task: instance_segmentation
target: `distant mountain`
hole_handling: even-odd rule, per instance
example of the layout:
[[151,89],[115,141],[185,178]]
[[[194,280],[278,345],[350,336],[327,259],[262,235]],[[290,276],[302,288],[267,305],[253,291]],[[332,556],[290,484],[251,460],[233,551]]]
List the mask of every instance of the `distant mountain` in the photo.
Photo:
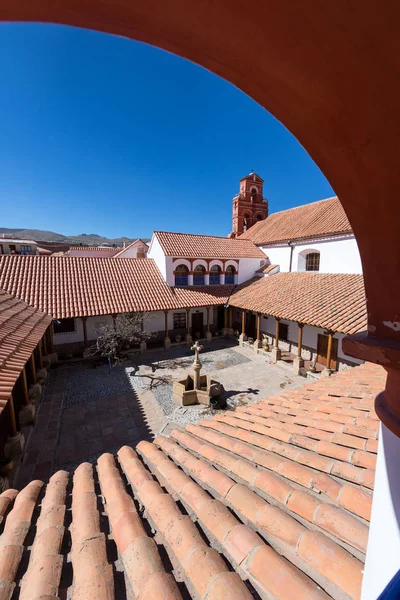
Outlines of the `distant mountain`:
[[[93,233],[89,234],[83,233],[77,236],[67,236],[50,231],[31,229],[4,228],[0,227],[0,236],[17,236],[23,239],[27,239],[46,242],[55,242],[72,245],[99,245],[105,243],[112,244],[123,247],[124,242],[128,244],[138,238],[119,237],[121,238],[110,239]],[[149,238],[141,238],[145,241],[149,241]]]

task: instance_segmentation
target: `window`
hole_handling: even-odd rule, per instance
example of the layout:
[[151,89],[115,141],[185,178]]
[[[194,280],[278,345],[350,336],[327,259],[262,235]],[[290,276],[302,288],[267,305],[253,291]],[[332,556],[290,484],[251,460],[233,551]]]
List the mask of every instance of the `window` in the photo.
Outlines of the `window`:
[[283,341],[288,341],[288,324],[285,324],[280,322],[279,325],[279,339]]
[[58,334],[69,333],[75,332],[75,319],[73,318],[65,318],[67,319],[58,320],[54,320],[53,323],[53,330],[54,334]]
[[19,251],[25,253],[31,253],[32,251],[32,246],[28,245],[21,245]]
[[311,253],[307,254],[306,259],[306,271],[319,271],[320,257],[319,251],[314,253]]
[[235,282],[235,278],[236,270],[234,266],[230,265],[226,268],[225,275],[225,284],[234,284]]
[[194,268],[193,284],[196,285],[204,285],[205,283],[205,270],[204,266],[200,265],[199,265]]
[[180,287],[189,285],[188,284],[188,275],[189,271],[186,265],[179,265],[176,269],[174,273],[175,275],[175,286]]
[[182,312],[178,313],[174,313],[173,315],[173,319],[174,329],[185,329],[186,327],[186,312]]
[[210,270],[210,285],[219,285],[220,283],[221,269],[218,265],[214,265]]

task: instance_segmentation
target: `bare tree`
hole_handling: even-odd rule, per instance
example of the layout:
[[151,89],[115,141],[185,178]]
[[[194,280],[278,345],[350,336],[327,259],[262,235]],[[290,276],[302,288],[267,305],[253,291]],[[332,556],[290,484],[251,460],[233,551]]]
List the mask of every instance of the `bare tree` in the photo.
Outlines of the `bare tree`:
[[115,318],[114,325],[106,325],[102,326],[97,330],[98,336],[95,344],[92,348],[94,354],[99,353],[102,357],[111,358],[114,362],[118,362],[122,351],[148,340],[153,337],[152,333],[144,331],[144,322],[149,319],[149,314],[142,312],[121,313]]

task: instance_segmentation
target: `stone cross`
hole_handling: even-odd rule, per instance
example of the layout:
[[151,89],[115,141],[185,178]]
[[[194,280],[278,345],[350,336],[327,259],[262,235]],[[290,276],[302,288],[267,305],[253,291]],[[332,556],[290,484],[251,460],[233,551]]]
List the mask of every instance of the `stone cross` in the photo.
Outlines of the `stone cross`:
[[196,341],[194,345],[190,348],[195,352],[195,363],[199,363],[199,353],[202,349],[203,351],[203,346],[198,343],[200,342]]

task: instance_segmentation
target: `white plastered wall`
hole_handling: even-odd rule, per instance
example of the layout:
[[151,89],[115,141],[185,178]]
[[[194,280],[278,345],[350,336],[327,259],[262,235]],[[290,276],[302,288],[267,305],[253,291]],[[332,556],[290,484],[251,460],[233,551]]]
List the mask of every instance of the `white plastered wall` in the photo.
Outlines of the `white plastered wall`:
[[[155,237],[154,233],[151,241],[147,257],[154,260],[158,268],[164,279],[171,285],[168,280],[167,275],[167,270],[169,265],[167,263],[166,257],[162,248],[156,236]],[[172,262],[172,259],[169,260]]]
[[[292,272],[305,270],[305,261],[298,257],[305,251],[316,252],[320,252],[320,273],[362,273],[362,266],[358,247],[354,236],[349,236],[345,238],[333,238],[318,241],[312,240],[301,242],[294,242],[293,247],[292,268]],[[269,258],[272,264],[279,264],[281,272],[288,272],[290,269],[290,256],[291,248],[286,244],[279,246],[265,246],[261,248]]]

